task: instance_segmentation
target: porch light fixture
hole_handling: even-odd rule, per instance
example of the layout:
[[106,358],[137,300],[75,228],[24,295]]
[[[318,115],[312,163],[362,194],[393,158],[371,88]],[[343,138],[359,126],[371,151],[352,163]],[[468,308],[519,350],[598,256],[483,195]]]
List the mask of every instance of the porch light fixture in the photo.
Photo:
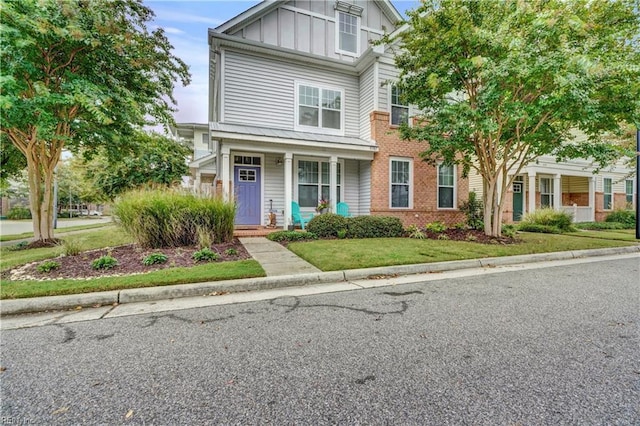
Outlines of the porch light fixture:
[[283,165],[283,161],[282,158],[277,158],[276,161],[276,166],[281,166]]

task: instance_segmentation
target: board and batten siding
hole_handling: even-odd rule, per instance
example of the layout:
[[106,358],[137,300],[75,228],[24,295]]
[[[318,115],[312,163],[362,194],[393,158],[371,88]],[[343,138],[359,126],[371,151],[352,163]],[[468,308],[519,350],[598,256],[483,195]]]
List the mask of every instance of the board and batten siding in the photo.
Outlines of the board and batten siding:
[[[231,35],[241,38],[312,54],[345,61],[351,63],[355,61],[357,57],[336,52],[336,15],[333,1],[308,1],[293,0],[250,22],[242,28],[235,30]],[[385,28],[390,33],[396,28],[393,24],[373,1],[360,0],[352,2],[364,8],[360,21],[360,54],[369,48],[370,40],[380,40]]]
[[357,77],[291,62],[280,61],[231,50],[225,50],[224,101],[223,122],[228,123],[294,130],[295,104],[295,81],[344,90],[345,126],[344,135],[356,137],[360,136],[359,115],[359,82]]
[[375,65],[373,64],[361,74],[360,79],[360,138],[366,140],[371,140],[371,131],[370,114],[374,108],[374,101],[375,85],[374,81],[375,73],[374,69]]

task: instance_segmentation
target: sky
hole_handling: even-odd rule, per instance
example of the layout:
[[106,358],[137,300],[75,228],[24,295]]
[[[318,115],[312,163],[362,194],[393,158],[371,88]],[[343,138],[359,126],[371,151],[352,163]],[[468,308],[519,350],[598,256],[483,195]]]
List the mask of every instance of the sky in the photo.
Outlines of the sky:
[[[178,82],[174,91],[174,95],[178,103],[175,119],[177,123],[206,123],[208,107],[208,50],[207,33],[209,28],[214,28],[218,26],[260,2],[247,0],[212,0],[190,1],[168,0],[145,0],[144,4],[152,9],[155,13],[156,17],[150,25],[164,28],[166,34],[174,48],[174,54],[183,60],[189,67],[192,78],[190,86],[184,87]],[[416,7],[418,0],[395,0],[391,2],[403,16],[406,10]]]

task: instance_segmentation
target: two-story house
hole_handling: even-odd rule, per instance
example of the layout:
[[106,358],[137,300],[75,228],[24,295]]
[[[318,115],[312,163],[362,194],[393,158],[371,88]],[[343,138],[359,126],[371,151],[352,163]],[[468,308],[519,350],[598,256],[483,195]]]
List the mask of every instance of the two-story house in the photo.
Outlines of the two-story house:
[[209,114],[208,129],[202,125],[179,125],[175,134],[194,141],[195,158],[191,165],[195,188],[235,199],[238,204],[237,225],[266,225],[269,212],[277,213],[277,226],[290,225],[291,201],[298,202],[302,211],[314,212],[320,198],[328,199],[332,208],[339,202],[347,202],[353,215],[379,214],[400,216],[406,224],[443,220],[450,223],[463,220],[457,209],[459,200],[467,197],[468,185],[455,167],[434,167],[420,161],[420,144],[401,141],[394,128],[409,117],[410,107],[402,103],[392,84],[397,74],[390,47],[373,46],[371,42],[394,30],[401,16],[390,1],[293,1],[262,2],[209,32],[210,61]]

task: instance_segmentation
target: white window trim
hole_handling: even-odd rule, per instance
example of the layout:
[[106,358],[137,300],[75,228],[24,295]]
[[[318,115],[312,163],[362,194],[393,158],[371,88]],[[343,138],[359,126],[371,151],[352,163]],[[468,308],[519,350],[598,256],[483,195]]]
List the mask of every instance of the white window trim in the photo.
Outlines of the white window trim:
[[[230,171],[232,186],[234,192],[236,190],[233,187],[235,180],[235,167],[256,167],[261,169],[260,176],[261,176],[260,189],[260,196],[261,200],[260,205],[260,225],[267,225],[265,214],[265,169],[265,154],[256,152],[233,151],[229,151],[229,158],[228,163],[226,166]],[[234,155],[257,157],[260,157],[260,165],[236,165],[234,162]]]
[[[414,190],[413,171],[413,158],[407,157],[389,157],[388,170],[389,170],[388,185],[388,193],[389,191],[388,202],[389,208],[393,210],[406,210],[413,209],[413,194]],[[409,163],[409,198],[407,207],[392,207],[392,185],[395,185],[392,181],[392,161],[400,161]]]
[[[553,177],[547,176],[540,176],[538,184],[539,184],[540,202],[540,208],[554,208],[554,199],[555,195],[554,192]],[[548,181],[549,191],[551,192],[542,192],[542,181],[543,179]],[[542,204],[542,195],[549,195],[549,206],[543,206]]]
[[[603,210],[605,210],[609,211],[614,210],[614,188],[613,184],[614,182],[613,178],[611,178],[603,177],[603,188],[602,186],[603,194]],[[606,180],[610,180],[610,184],[611,192],[607,193],[606,190],[606,186],[605,184]],[[609,195],[611,200],[610,204],[611,204],[608,208],[605,203],[606,197],[608,195]]]
[[635,200],[635,180],[633,179],[625,179],[625,203],[630,201],[626,201],[627,196],[629,195],[627,192],[627,182],[631,182],[631,199],[630,203],[632,203],[633,204]]
[[[436,198],[437,210],[457,210],[457,168],[455,164],[452,164],[453,169],[452,174],[453,172],[453,207],[440,207],[439,202],[440,202],[439,191],[441,187],[439,180],[439,168],[444,164],[438,162],[436,172]],[[449,186],[442,186],[443,187],[449,188]]]
[[[293,200],[299,202],[299,178],[298,174],[299,164],[300,161],[308,161],[322,163],[328,163],[330,168],[330,158],[314,157],[296,156],[294,161],[293,186],[294,187],[293,194]],[[344,160],[340,159],[336,162],[340,164],[341,172],[341,181],[339,195],[340,200],[344,201],[345,181],[345,171]],[[301,212],[315,212],[315,208],[304,207],[300,206]],[[319,195],[321,196],[321,188],[322,184],[320,175],[318,184],[320,191]],[[322,173],[321,164],[319,167],[319,173]],[[335,204],[333,200],[329,200],[332,205]]]
[[[394,127],[398,127],[401,125],[392,123],[393,112],[392,109],[394,105],[402,106],[400,105],[392,103],[392,91],[395,86],[394,84],[388,84],[387,86],[388,88],[387,93],[389,109],[389,122],[390,126]],[[411,104],[406,105],[407,111],[407,123],[409,127],[413,127],[413,120],[411,119],[413,111]]]
[[[360,55],[361,34],[362,30],[361,23],[361,17],[346,12],[342,12],[336,9],[335,14],[335,48],[336,53],[341,54],[347,56],[355,57],[359,57]],[[357,30],[356,53],[340,49],[340,23],[339,14],[344,13],[348,15],[356,17],[357,21]]]
[[[345,132],[345,103],[345,90],[342,88],[320,85],[319,84],[296,80],[295,83],[294,118],[294,130],[298,131],[338,135],[343,136]],[[299,94],[301,86],[306,86],[316,88],[319,90],[319,108],[318,127],[299,125]],[[321,127],[322,119],[321,113],[322,111],[322,90],[330,90],[340,92],[341,99],[340,100],[340,129],[333,129]]]

